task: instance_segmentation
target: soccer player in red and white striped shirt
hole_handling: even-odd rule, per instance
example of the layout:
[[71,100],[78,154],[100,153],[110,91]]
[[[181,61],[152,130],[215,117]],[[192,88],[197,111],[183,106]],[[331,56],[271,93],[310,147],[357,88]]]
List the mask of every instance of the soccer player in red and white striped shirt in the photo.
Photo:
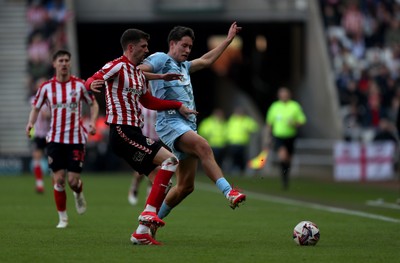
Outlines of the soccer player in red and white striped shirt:
[[[86,86],[99,93],[101,88],[105,87],[106,107],[106,116],[107,122],[110,126],[110,144],[115,154],[126,160],[133,169],[138,172],[154,178],[152,188],[147,200],[145,208],[139,217],[139,227],[131,236],[131,240],[134,244],[149,245],[158,245],[161,244],[149,235],[151,225],[163,226],[165,223],[157,217],[157,211],[165,197],[168,184],[178,165],[178,159],[169,151],[160,144],[142,134],[143,120],[140,105],[155,110],[179,109],[180,113],[186,117],[197,112],[189,109],[179,102],[156,99],[150,94],[148,85],[144,74],[137,66],[141,63],[148,52],[148,46],[149,34],[137,29],[128,29],[123,34],[120,40],[123,51],[122,56],[106,64],[86,82]],[[167,79],[180,78],[179,74],[161,74],[152,77]]]
[[55,76],[51,79],[43,83],[37,92],[30,114],[28,123],[26,127],[26,134],[30,137],[30,131],[37,120],[39,112],[45,103],[49,106],[51,113],[50,129],[47,135],[47,150],[49,166],[53,172],[54,192],[54,196],[60,220],[56,228],[65,228],[68,224],[68,218],[66,208],[66,194],[65,190],[66,178],[68,174],[68,183],[74,194],[77,212],[82,215],[86,210],[86,202],[82,190],[82,182],[80,176],[83,165],[85,153],[85,144],[87,140],[87,130],[84,128],[82,120],[82,102],[86,102],[90,107],[90,122],[89,129],[91,134],[95,134],[95,123],[98,116],[99,107],[97,102],[91,91],[86,89],[84,81],[70,74],[70,63],[71,55],[68,51],[60,50],[53,55],[53,66],[55,70]]

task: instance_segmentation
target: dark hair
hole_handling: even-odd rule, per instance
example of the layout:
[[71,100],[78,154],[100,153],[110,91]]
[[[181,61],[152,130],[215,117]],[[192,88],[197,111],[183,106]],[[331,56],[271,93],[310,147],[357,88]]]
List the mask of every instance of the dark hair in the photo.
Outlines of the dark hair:
[[180,26],[175,26],[170,32],[168,36],[168,43],[171,41],[180,41],[183,37],[187,36],[191,38],[194,42],[195,38],[194,32],[191,28]]
[[66,55],[70,58],[72,57],[70,56],[72,56],[70,52],[65,50],[60,50],[56,51],[53,55],[52,60],[53,62],[59,57]]
[[140,30],[136,29],[127,29],[122,35],[120,39],[120,41],[123,51],[125,51],[129,43],[137,43],[142,39],[144,39],[148,41],[150,39],[150,35]]

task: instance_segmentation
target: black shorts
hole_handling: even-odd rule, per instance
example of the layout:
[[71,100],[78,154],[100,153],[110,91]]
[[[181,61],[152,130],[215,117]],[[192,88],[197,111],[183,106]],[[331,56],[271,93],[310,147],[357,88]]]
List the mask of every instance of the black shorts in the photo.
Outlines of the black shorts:
[[284,147],[285,147],[290,155],[292,155],[294,151],[294,145],[296,137],[286,138],[282,138],[274,137],[274,149],[276,152],[279,148]]
[[153,160],[158,152],[162,146],[162,144],[151,139],[143,135],[140,128],[126,125],[118,125],[110,124],[110,137],[109,139],[110,145],[114,153],[125,160],[131,167],[139,173],[147,175],[152,171],[158,166],[153,163]]
[[34,137],[33,140],[33,148],[36,150],[40,150],[45,151],[47,142],[46,143],[46,138],[44,137]]
[[84,144],[63,144],[59,143],[49,142],[47,145],[47,151],[49,167],[55,172],[59,170],[66,170],[71,172],[80,173],[82,172],[83,165],[85,154],[85,148]]

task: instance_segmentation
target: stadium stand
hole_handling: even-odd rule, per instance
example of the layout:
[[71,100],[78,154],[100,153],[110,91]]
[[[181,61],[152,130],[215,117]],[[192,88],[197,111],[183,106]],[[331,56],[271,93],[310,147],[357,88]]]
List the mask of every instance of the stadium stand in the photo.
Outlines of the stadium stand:
[[331,61],[331,66],[334,73],[344,127],[343,138],[347,140],[363,141],[367,142],[372,140],[378,129],[381,120],[386,119],[390,121],[392,131],[395,132],[395,125],[400,99],[400,1],[391,0],[373,1],[362,0],[358,1],[354,0],[341,1],[335,0],[320,0],[320,6],[325,28],[327,44]]
[[26,1],[9,0],[5,1],[0,1],[0,62],[0,77],[1,81],[0,94],[0,155],[18,154],[27,150],[28,146],[28,140],[23,137],[28,113],[30,109],[27,99],[26,82],[26,59],[27,55],[26,44],[27,26],[26,15]]

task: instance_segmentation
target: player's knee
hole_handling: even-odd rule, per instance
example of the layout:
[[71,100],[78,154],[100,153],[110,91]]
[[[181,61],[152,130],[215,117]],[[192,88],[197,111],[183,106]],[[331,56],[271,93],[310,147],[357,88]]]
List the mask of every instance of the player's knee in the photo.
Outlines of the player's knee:
[[172,156],[163,161],[161,165],[161,169],[170,171],[175,172],[179,163],[179,161],[176,156]]
[[210,156],[213,156],[213,152],[212,149],[206,140],[202,140],[201,142],[196,145],[195,146],[196,155],[201,159],[203,159]]

